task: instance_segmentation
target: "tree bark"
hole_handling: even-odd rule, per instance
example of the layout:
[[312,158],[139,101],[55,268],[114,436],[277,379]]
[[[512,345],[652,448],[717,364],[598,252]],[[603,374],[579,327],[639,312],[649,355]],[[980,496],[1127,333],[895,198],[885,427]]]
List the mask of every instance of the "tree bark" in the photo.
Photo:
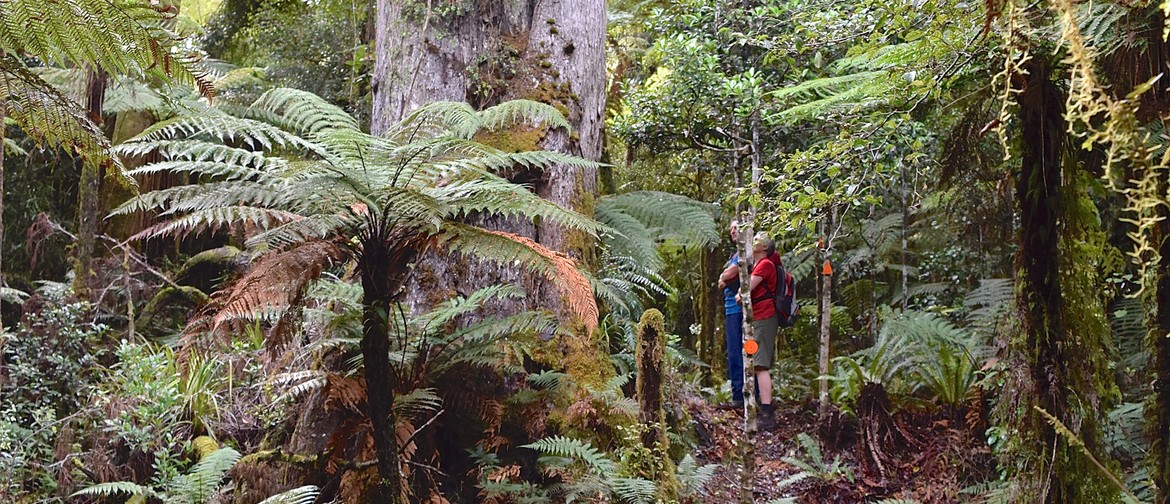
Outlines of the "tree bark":
[[830,210],[826,219],[823,223],[822,247],[820,248],[821,258],[824,265],[821,273],[820,304],[818,368],[820,375],[818,397],[818,414],[821,419],[825,419],[829,406],[829,388],[828,383],[831,331],[831,318],[832,276],[830,265],[834,229],[836,217],[836,210],[834,206]]
[[404,503],[402,480],[399,464],[399,447],[397,437],[397,420],[393,410],[398,375],[389,361],[391,346],[389,325],[395,318],[395,301],[409,272],[408,266],[417,256],[418,236],[406,230],[380,228],[377,223],[372,223],[370,233],[362,241],[362,248],[358,263],[363,291],[363,336],[361,342],[369,408],[379,474],[381,480],[379,501],[394,504]]
[[[539,148],[578,155],[591,160],[600,160],[605,92],[605,44],[606,12],[604,0],[548,0],[520,2],[459,2],[457,7],[439,9],[415,0],[378,0],[375,27],[376,58],[374,68],[371,131],[379,135],[419,106],[438,100],[466,101],[481,109],[511,99],[530,99],[550,104],[562,111],[572,126],[572,131],[541,131],[532,145],[510,146],[518,150]],[[428,252],[415,267],[407,300],[413,312],[421,311],[454,295],[466,295],[486,285],[518,282],[529,295],[526,299],[501,301],[486,307],[485,316],[503,315],[541,306],[568,316],[561,295],[542,276],[510,266]],[[598,177],[595,171],[557,165],[542,172],[518,170],[503,174],[513,181],[529,185],[541,197],[591,216]],[[588,263],[592,258],[593,240],[548,222],[535,223],[513,219],[476,217],[478,225],[531,238],[543,245]],[[603,360],[568,349],[565,362],[594,361],[576,367],[590,370]],[[499,139],[483,138],[489,144]]]
[[[3,212],[4,210],[4,163],[6,151],[5,141],[6,135],[6,108],[7,96],[0,96],[0,288],[6,286],[6,279],[3,272],[4,230]],[[4,332],[2,315],[0,315],[0,338]],[[4,52],[0,50],[0,56],[3,56]]]
[[[95,164],[93,160],[85,160],[82,168],[79,191],[79,216],[73,287],[77,298],[89,301],[93,273],[92,264],[100,219],[100,203],[101,181],[108,163]],[[100,126],[103,124],[102,111],[107,81],[107,76],[104,70],[90,68],[87,79],[87,106],[91,120]]]
[[[1157,503],[1170,503],[1170,208],[1160,204],[1157,208],[1158,215],[1162,220],[1157,224],[1155,238],[1159,244],[1159,258],[1156,271],[1153,318],[1148,338],[1154,376],[1153,393],[1146,407],[1151,444],[1149,460],[1152,478],[1158,488]],[[1170,185],[1169,174],[1163,171],[1160,192],[1165,195]]]

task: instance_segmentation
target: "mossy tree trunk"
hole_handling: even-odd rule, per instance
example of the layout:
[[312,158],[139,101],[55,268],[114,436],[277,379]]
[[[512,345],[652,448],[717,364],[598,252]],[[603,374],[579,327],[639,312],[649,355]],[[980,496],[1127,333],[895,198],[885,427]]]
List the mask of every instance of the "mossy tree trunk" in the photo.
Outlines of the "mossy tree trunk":
[[[1160,204],[1157,208],[1158,216],[1163,220],[1157,224],[1155,238],[1159,244],[1159,257],[1155,275],[1154,314],[1148,339],[1152,362],[1153,380],[1153,393],[1146,407],[1151,443],[1149,459],[1151,475],[1158,488],[1157,503],[1170,503],[1170,208]],[[1163,172],[1159,194],[1166,194],[1170,184],[1165,178],[1170,175]]]
[[[595,161],[601,158],[605,81],[605,49],[606,9],[604,0],[544,0],[540,2],[426,2],[415,0],[377,0],[374,47],[378,47],[374,69],[372,131],[377,135],[416,108],[436,100],[466,101],[480,109],[511,99],[530,99],[550,104],[564,112],[574,131],[518,128],[511,132],[482,136],[480,140],[505,150],[531,150],[539,148],[570,153]],[[441,258],[428,253],[416,267],[407,301],[417,311],[455,294],[467,294],[485,285],[519,282],[530,295],[526,299],[502,301],[488,307],[487,315],[511,313],[540,306],[564,311],[560,295],[543,278],[526,271],[479,260]],[[502,174],[511,180],[530,185],[540,196],[590,216],[598,178],[596,172],[560,165],[538,173],[520,168]],[[550,248],[589,262],[595,246],[587,237],[546,222],[534,224],[513,219],[491,218],[476,224],[529,237]]]
[[636,350],[637,374],[635,390],[639,406],[639,419],[646,430],[641,435],[642,446],[651,453],[650,460],[659,463],[648,468],[646,476],[656,483],[658,490],[657,499],[660,503],[677,501],[679,497],[679,483],[676,477],[674,463],[670,457],[664,406],[666,375],[666,337],[663,314],[655,308],[643,312],[638,328],[638,338]]
[[1022,363],[1026,371],[1006,387],[1005,403],[1016,405],[1015,419],[1026,437],[1035,436],[1029,457],[1038,464],[1019,476],[1032,479],[1039,501],[1051,503],[1106,502],[1117,497],[1117,489],[1108,487],[1103,474],[1071,442],[1033,409],[1043,409],[1060,421],[1099,458],[1105,456],[1098,439],[1098,420],[1104,405],[1099,402],[1111,381],[1101,357],[1103,343],[1099,333],[1108,331],[1101,317],[1093,318],[1091,313],[1104,313],[1103,303],[1092,294],[1093,288],[1085,283],[1097,280],[1083,269],[1100,267],[1100,259],[1085,255],[1094,243],[1088,222],[1095,209],[1086,199],[1079,169],[1065,148],[1064,94],[1053,80],[1051,62],[1039,56],[1028,64],[1027,83],[1018,99],[1022,157],[1016,192],[1020,215],[1020,249],[1017,257],[1018,303],[1023,333],[1010,345],[1010,362]]

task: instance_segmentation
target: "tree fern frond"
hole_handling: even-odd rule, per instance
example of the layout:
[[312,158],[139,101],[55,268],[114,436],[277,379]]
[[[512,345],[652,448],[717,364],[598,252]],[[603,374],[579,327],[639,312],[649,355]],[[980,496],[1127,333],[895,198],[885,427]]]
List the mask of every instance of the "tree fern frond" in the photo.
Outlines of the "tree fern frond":
[[[266,254],[256,261],[247,273],[214,299],[210,314],[211,330],[217,330],[234,321],[251,319],[258,314],[279,315],[301,297],[306,286],[320,275],[324,268],[342,257],[342,250],[330,242],[319,241],[303,244],[287,250]],[[196,320],[191,323],[197,328],[202,321]]]
[[428,312],[416,318],[422,327],[438,327],[450,322],[456,318],[479,309],[486,303],[492,300],[516,299],[524,297],[524,293],[518,286],[511,284],[498,284],[479,289],[468,296],[453,298],[437,305]]
[[518,261],[546,276],[565,296],[567,308],[585,325],[586,334],[591,334],[598,322],[598,311],[591,282],[577,267],[575,260],[559,252],[549,249],[526,237],[504,232],[487,230],[460,224],[449,224],[443,234],[443,242],[451,249],[504,263]]
[[194,231],[226,229],[237,229],[245,224],[260,229],[269,229],[279,224],[303,218],[298,215],[283,211],[245,206],[232,206],[207,209],[189,213],[178,218],[149,227],[131,237],[130,240],[139,240],[165,236],[185,236]]
[[396,414],[406,417],[411,417],[418,414],[428,413],[432,413],[442,408],[443,401],[437,394],[435,389],[429,388],[417,388],[406,394],[397,394],[394,398],[394,409]]
[[479,116],[471,106],[463,102],[439,101],[422,106],[408,115],[397,127],[389,130],[386,136],[404,141],[421,130],[425,133],[436,133],[448,131],[460,138],[470,138],[483,125]]
[[[134,187],[133,179],[124,176],[124,167],[119,159],[110,156],[110,143],[101,129],[90,120],[82,106],[65,96],[27,68],[23,62],[10,53],[0,56],[0,99],[4,99],[7,116],[16,122],[27,133],[41,145],[50,145],[74,152],[95,165],[110,164],[109,174],[118,178],[121,183],[129,187]],[[0,4],[0,14],[3,10],[6,4]]]
[[265,92],[251,105],[252,109],[265,111],[275,114],[281,124],[303,134],[316,135],[326,130],[341,129],[359,130],[357,121],[345,111],[310,92],[289,88],[277,88]]
[[542,123],[552,128],[564,128],[566,132],[571,131],[571,126],[558,109],[545,103],[529,100],[512,100],[485,109],[479,113],[481,128],[498,129],[510,127],[525,121],[533,121]]
[[290,400],[294,400],[299,398],[309,391],[316,390],[324,387],[327,382],[325,371],[311,370],[306,370],[302,371],[286,373],[275,376],[271,381],[276,385],[287,388],[274,398],[274,402],[281,403]]
[[126,75],[144,80],[174,81],[195,86],[205,96],[210,98],[214,93],[209,82],[194,69],[193,58],[175,55],[171,49],[177,46],[177,38],[164,28],[167,14],[144,0],[113,2],[106,0],[60,0],[50,8],[39,0],[8,0],[0,4],[0,50],[8,54],[30,54],[44,61],[60,65],[75,64],[96,66],[115,74]]
[[131,482],[109,482],[95,484],[76,492],[71,496],[79,496],[86,495],[102,497],[108,497],[121,494],[126,494],[134,496],[159,497],[159,494],[152,488]]
[[187,138],[211,138],[223,141],[241,142],[254,149],[272,149],[280,147],[304,150],[323,159],[330,159],[333,155],[320,145],[268,123],[252,119],[232,116],[216,109],[211,109],[199,115],[182,115],[153,124],[135,137],[132,141],[145,141]]
[[663,266],[663,261],[658,252],[653,232],[640,221],[631,215],[610,205],[604,205],[599,202],[595,209],[595,218],[600,222],[611,228],[612,232],[602,233],[601,239],[604,246],[613,256],[626,257],[655,271],[660,270]]
[[266,498],[258,504],[313,504],[317,499],[320,492],[317,486],[310,485],[294,488],[273,496]]
[[637,191],[598,198],[597,207],[607,207],[624,213],[636,219],[655,234],[651,237],[657,241],[676,240],[683,244],[701,247],[707,247],[719,243],[720,237],[713,215],[714,206],[679,195],[655,191]]

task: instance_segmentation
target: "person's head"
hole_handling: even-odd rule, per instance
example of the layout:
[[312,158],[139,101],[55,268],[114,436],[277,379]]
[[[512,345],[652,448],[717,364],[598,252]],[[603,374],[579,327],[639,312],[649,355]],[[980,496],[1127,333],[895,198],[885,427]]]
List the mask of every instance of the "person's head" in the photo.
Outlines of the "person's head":
[[733,242],[738,241],[738,219],[732,219],[730,225],[729,230],[730,236]]
[[775,252],[775,242],[769,238],[767,234],[763,232],[759,232],[754,236],[753,243],[753,257],[756,259],[766,258]]

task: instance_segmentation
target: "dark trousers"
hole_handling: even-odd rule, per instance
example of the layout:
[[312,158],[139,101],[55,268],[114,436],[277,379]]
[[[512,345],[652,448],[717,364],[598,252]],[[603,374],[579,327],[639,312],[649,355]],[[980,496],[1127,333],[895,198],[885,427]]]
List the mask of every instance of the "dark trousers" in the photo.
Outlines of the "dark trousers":
[[742,348],[743,350],[743,313],[725,314],[725,326],[728,372],[731,384],[732,401],[741,402],[745,399],[743,395],[744,379]]

